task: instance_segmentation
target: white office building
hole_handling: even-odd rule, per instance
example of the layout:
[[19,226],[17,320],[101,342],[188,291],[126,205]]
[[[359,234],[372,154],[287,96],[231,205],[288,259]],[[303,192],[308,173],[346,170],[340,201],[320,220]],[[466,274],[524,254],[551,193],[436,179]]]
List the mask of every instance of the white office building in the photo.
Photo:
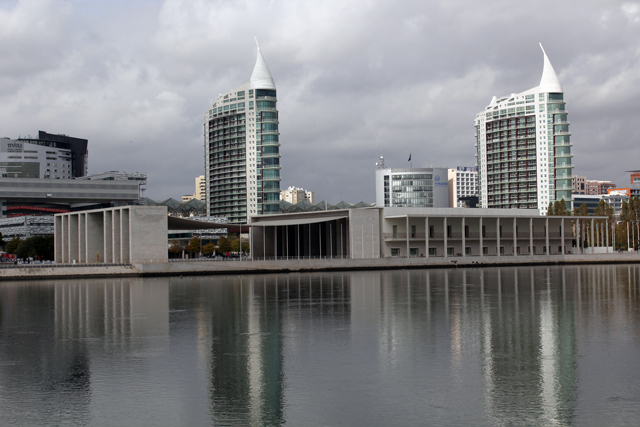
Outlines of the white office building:
[[448,172],[446,168],[412,168],[396,169],[384,168],[384,162],[382,161],[375,173],[376,185],[376,206],[381,207],[449,207]]
[[480,206],[484,208],[520,208],[537,209],[542,214],[546,214],[549,203],[564,199],[568,208],[572,210],[572,159],[568,115],[565,105],[562,86],[543,48],[544,64],[540,85],[521,93],[492,99],[491,103],[475,117],[479,197]]
[[73,163],[71,149],[40,145],[24,141],[19,139],[15,140],[8,138],[0,138],[0,172],[2,177],[9,178],[72,179],[74,176],[72,170]]
[[460,198],[477,196],[478,193],[477,188],[477,167],[459,167],[448,169],[449,191],[450,198],[449,205],[451,207],[466,207],[466,202],[459,200]]
[[205,130],[205,171],[207,216],[225,216],[231,223],[246,223],[249,216],[279,212],[280,194],[280,166],[278,118],[276,86],[259,47],[258,46],[256,63],[249,82],[219,96],[207,111],[204,118]]

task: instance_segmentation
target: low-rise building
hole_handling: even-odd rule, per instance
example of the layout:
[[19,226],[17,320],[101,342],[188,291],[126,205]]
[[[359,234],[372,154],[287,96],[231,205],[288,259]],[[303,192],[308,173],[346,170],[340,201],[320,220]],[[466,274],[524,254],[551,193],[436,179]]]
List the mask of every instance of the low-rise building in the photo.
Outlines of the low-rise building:
[[589,241],[594,241],[594,220],[608,220],[603,217],[582,217],[540,216],[537,211],[518,209],[473,209],[397,207],[350,207],[352,208],[281,214],[251,217],[251,246],[253,259],[340,258],[363,259],[387,257],[523,256],[585,253],[582,243],[585,239],[575,237],[589,235]]
[[35,236],[45,236],[54,234],[54,222],[53,215],[45,215],[41,216],[29,215],[21,216],[7,218],[0,218],[0,232],[2,235],[3,240],[7,241],[17,237],[23,239],[31,238]]

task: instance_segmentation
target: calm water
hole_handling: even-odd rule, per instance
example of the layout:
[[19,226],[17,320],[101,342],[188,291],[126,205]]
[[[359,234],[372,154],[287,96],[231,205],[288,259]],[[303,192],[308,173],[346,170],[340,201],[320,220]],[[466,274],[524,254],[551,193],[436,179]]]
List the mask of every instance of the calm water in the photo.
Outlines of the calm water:
[[245,276],[0,283],[0,425],[55,425],[136,426],[189,425],[388,426],[395,425],[510,425],[640,426],[640,266],[587,266],[425,270]]

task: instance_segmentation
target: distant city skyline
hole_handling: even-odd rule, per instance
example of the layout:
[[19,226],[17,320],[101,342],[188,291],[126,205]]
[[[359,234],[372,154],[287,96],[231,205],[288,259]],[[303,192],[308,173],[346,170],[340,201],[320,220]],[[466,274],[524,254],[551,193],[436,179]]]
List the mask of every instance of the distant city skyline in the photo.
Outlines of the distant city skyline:
[[638,169],[640,131],[637,127],[640,63],[636,42],[640,36],[640,5],[632,2],[544,2],[527,3],[481,2],[312,2],[254,1],[223,3],[184,0],[112,2],[86,2],[57,0],[23,1],[2,2],[0,11],[3,27],[0,36],[4,57],[0,70],[2,135],[13,139],[45,128],[51,133],[72,135],[89,140],[89,173],[113,170],[148,172],[148,197],[159,200],[192,192],[194,177],[204,174],[202,112],[215,101],[217,95],[245,81],[255,59],[253,35],[258,37],[278,87],[283,189],[292,185],[314,189],[318,200],[375,200],[375,160],[382,154],[391,168],[405,168],[411,152],[413,167],[475,165],[474,130],[470,120],[491,99],[537,85],[539,65],[538,41],[543,44],[562,82],[571,122],[574,174],[625,185],[629,178],[625,171]]

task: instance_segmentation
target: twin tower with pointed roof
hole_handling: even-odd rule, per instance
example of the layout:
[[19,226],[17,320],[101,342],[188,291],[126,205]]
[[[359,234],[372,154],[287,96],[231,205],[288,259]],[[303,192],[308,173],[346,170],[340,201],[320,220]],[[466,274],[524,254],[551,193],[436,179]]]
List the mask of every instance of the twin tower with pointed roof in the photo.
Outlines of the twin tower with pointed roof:
[[[479,199],[482,208],[515,208],[538,209],[541,214],[546,214],[549,204],[562,200],[572,209],[572,159],[569,127],[562,86],[543,48],[544,61],[543,72],[539,86],[518,94],[492,99],[491,103],[475,117]],[[279,212],[280,176],[280,152],[276,86],[258,45],[255,66],[249,82],[217,98],[207,111],[204,118],[205,148],[205,170],[207,215],[227,217],[230,223],[245,224],[250,216]]]
[[568,116],[565,106],[562,86],[541,44],[544,59],[543,72],[539,86],[518,94],[498,98],[494,97],[489,105],[475,117],[479,201],[482,208],[520,208],[537,209],[544,216],[550,203],[564,200],[568,209],[572,209],[572,158]]
[[278,213],[280,201],[280,166],[278,118],[276,86],[258,45],[256,62],[250,81],[225,94],[219,96],[206,112],[204,120],[205,158],[205,170],[207,215],[227,217],[229,223],[245,224],[250,216],[262,214]]

